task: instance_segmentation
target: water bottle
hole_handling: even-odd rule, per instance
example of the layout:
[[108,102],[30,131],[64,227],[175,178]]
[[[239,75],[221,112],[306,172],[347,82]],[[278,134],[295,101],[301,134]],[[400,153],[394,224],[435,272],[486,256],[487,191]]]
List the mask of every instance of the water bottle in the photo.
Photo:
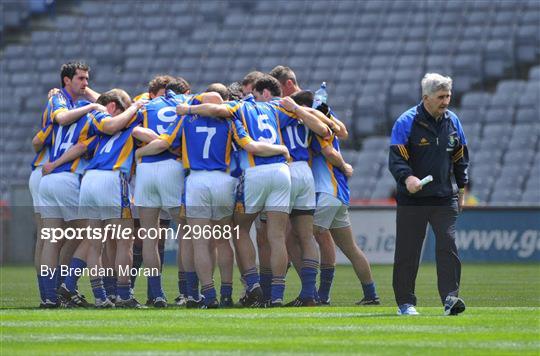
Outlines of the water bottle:
[[323,82],[318,90],[315,92],[314,97],[312,108],[316,108],[320,106],[322,103],[326,104],[327,102],[328,94],[326,90],[326,82]]

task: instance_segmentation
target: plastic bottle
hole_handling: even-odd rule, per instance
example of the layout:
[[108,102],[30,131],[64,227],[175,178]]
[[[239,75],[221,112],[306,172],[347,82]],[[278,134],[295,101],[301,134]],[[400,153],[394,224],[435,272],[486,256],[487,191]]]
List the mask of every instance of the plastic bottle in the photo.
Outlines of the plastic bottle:
[[326,104],[327,102],[328,94],[326,90],[326,82],[323,82],[318,90],[315,92],[314,97],[312,108],[316,108],[320,106],[322,103]]

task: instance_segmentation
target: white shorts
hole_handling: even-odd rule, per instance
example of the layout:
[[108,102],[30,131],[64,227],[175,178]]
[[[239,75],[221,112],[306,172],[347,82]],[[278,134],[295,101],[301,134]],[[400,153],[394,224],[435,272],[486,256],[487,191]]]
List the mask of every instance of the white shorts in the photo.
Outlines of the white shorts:
[[215,220],[219,220],[233,215],[235,199],[235,191],[237,179],[224,172],[218,171],[191,171],[186,178],[185,189],[185,209],[187,218],[201,218]]
[[72,172],[60,172],[46,175],[41,178],[39,188],[39,201],[41,205],[40,212],[43,218],[61,218],[66,221],[78,219],[79,194],[80,186],[80,175]]
[[291,180],[290,171],[288,165],[284,163],[275,163],[247,168],[240,179],[237,196],[237,201],[243,205],[244,212],[250,214],[262,211],[273,211],[289,213],[289,208],[291,188]]
[[34,211],[36,213],[40,213],[40,209],[41,203],[39,197],[39,188],[40,182],[42,175],[42,167],[38,165],[32,172],[29,179],[29,188],[33,203]]
[[291,186],[290,211],[299,210],[308,211],[312,214],[315,209],[316,204],[315,195],[315,185],[312,171],[307,162],[303,161],[297,161],[290,164]]
[[181,206],[184,182],[184,170],[181,163],[174,160],[171,159],[162,161],[149,163],[141,163],[137,165],[135,186],[134,203],[136,207],[165,208],[176,208]]
[[314,216],[314,225],[327,230],[332,229],[346,227],[351,225],[350,222],[348,210],[348,206],[344,204],[337,198],[330,194],[321,192],[317,194],[317,205]]
[[[136,176],[137,175],[133,174],[129,182],[130,194],[130,203],[131,211],[133,219],[138,219],[140,218],[138,210],[138,207],[135,206],[134,201],[134,197]],[[161,219],[159,220],[171,220],[171,216],[168,210],[162,209],[161,209],[159,218]]]
[[102,170],[88,170],[84,175],[81,183],[79,205],[79,215],[81,219],[106,220],[124,218],[131,218],[131,213],[129,197],[129,185],[123,172],[118,171]]

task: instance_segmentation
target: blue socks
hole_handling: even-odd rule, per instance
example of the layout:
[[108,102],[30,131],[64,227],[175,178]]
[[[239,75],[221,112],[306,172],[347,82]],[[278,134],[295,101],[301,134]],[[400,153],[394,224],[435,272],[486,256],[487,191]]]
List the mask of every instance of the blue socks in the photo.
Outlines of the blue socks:
[[213,281],[212,283],[205,285],[202,286],[201,289],[203,295],[205,299],[204,298],[205,305],[208,305],[215,300],[216,300],[216,292]]
[[164,293],[162,289],[161,282],[161,275],[157,276],[154,276],[148,277],[148,286],[149,284],[152,299],[155,298],[159,297],[164,298]]
[[182,296],[187,296],[187,283],[186,279],[185,272],[181,271],[178,271],[178,286],[179,294],[184,295]]
[[299,296],[302,300],[309,299],[315,299],[316,283],[316,279],[318,271],[319,265],[318,261],[309,259],[303,259],[303,267],[301,268],[300,275],[302,286],[301,291]]
[[191,297],[193,300],[198,301],[199,299],[199,289],[198,291],[199,280],[197,276],[196,272],[187,272],[186,270],[185,274],[187,287],[187,297]]
[[86,262],[78,258],[73,257],[71,261],[69,267],[69,274],[65,277],[64,282],[65,286],[70,292],[74,292],[76,290],[79,277],[82,272],[83,268],[87,266]]
[[117,291],[118,296],[123,300],[127,300],[131,298],[130,290],[131,286],[131,284],[129,280],[127,283],[119,283],[116,285]]
[[375,286],[375,282],[371,282],[373,283],[366,284],[362,283],[362,287],[364,295],[365,298],[373,300],[373,299],[377,298],[377,295]]
[[44,279],[41,275],[42,274],[38,274],[37,277],[38,287],[41,301],[44,302],[46,298],[45,294]]
[[106,295],[109,296],[115,296],[118,294],[117,289],[117,278],[115,277],[103,277],[104,287],[106,291]]
[[257,273],[257,269],[258,268],[254,267],[245,272],[243,276],[247,286],[247,291],[250,292],[257,287],[260,287],[259,278],[259,274]]
[[271,291],[271,301],[274,302],[279,302],[277,301],[283,302],[285,286],[285,276],[273,276],[272,280]]
[[320,270],[320,283],[318,293],[320,301],[325,302],[329,300],[329,295],[331,287],[333,282],[335,270],[335,266],[331,265],[321,265]]
[[104,301],[106,298],[106,292],[104,288],[103,279],[103,277],[99,277],[95,278],[90,280],[90,281],[93,294],[96,300],[100,299]]
[[66,276],[62,276],[60,272],[62,267],[62,265],[58,265],[55,273],[57,277],[56,278],[56,288],[57,290],[64,281],[64,277]]
[[220,292],[221,297],[227,297],[232,298],[232,283],[221,283],[221,287]]
[[260,285],[262,289],[263,293],[263,297],[265,301],[271,299],[272,281],[272,272],[271,268],[265,267],[260,266]]
[[[141,266],[143,261],[142,256],[142,247],[143,246],[134,244],[133,247],[133,259],[132,268],[136,268],[138,270]],[[131,284],[132,288],[135,288],[135,283],[137,276],[137,274],[135,274],[131,276]]]

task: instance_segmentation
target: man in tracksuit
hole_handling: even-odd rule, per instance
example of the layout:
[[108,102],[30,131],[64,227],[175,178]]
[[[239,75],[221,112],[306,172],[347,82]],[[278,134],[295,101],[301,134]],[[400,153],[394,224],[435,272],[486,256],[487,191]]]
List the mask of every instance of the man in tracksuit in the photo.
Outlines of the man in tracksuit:
[[[415,284],[423,242],[428,222],[432,226],[436,239],[436,261],[439,293],[445,309],[445,315],[455,315],[464,311],[466,304],[458,297],[461,269],[461,265],[455,242],[455,223],[462,206],[464,188],[468,181],[468,153],[465,136],[458,118],[453,112],[447,110],[451,97],[452,79],[435,73],[427,73],[422,80],[422,102],[401,115],[395,123],[392,131],[389,158],[389,168],[397,183],[397,220],[396,243],[393,274],[393,286],[398,309],[398,315],[417,315],[416,307]],[[434,178],[430,183],[424,183],[420,180],[429,175]]]

